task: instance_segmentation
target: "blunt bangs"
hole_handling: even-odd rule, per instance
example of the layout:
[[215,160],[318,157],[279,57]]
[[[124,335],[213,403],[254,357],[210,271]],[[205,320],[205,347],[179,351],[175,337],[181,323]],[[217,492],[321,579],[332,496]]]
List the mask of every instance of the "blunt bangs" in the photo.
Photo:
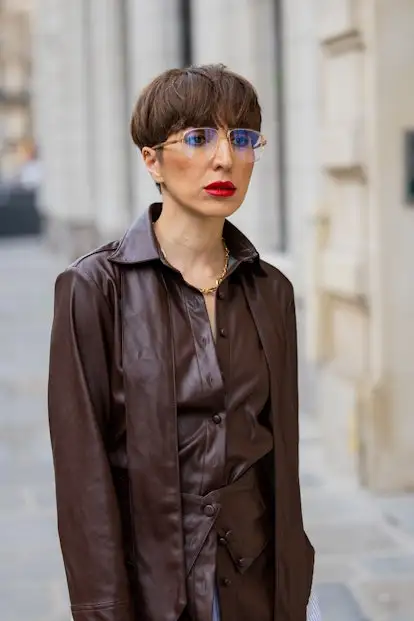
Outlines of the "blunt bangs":
[[242,127],[261,131],[261,111],[256,91],[249,81],[228,69],[223,65],[193,66],[185,69],[174,69],[167,71],[156,78],[143,90],[135,106],[131,121],[131,134],[134,142],[140,150],[145,146],[151,147],[164,141],[172,134],[190,127]]

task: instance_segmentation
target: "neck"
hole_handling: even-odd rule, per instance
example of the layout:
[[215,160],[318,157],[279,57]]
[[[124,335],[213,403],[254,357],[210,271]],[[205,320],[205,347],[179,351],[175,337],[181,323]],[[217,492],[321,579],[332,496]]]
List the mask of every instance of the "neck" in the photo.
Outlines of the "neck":
[[217,272],[217,265],[222,266],[224,254],[222,239],[224,222],[224,218],[214,218],[202,217],[184,210],[168,201],[164,201],[161,214],[154,227],[155,232],[160,245],[170,263],[184,273],[192,270],[198,266],[210,266],[213,272]]

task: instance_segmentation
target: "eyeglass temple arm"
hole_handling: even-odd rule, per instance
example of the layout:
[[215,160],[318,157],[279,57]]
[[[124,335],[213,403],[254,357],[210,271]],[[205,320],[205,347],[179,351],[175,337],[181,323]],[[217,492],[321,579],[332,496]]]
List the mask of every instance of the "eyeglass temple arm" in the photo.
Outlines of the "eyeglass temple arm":
[[178,139],[170,141],[166,141],[156,145],[151,148],[155,150],[156,150],[161,148],[167,145],[174,144],[181,142],[182,142],[182,138],[180,139]]

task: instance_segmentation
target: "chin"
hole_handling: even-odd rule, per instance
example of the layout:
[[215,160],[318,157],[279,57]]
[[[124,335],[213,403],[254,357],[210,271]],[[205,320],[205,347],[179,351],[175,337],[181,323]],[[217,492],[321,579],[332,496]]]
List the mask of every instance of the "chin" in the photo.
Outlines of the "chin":
[[235,200],[231,198],[211,198],[207,201],[202,201],[202,204],[196,207],[197,211],[204,216],[209,217],[227,218],[234,214],[241,206],[240,200]]

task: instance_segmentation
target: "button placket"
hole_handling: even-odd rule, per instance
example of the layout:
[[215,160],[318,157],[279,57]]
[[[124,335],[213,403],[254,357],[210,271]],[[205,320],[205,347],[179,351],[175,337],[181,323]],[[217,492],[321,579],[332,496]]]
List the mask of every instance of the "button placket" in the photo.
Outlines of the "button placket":
[[[225,285],[223,284],[221,288],[218,290],[217,295],[217,299],[221,302],[223,302],[226,298]],[[217,327],[221,322],[221,317],[226,317],[226,313],[224,313],[222,308],[217,308],[217,315],[216,319],[217,323]],[[218,328],[218,333],[221,338],[226,338],[227,336],[227,331],[224,325]]]

